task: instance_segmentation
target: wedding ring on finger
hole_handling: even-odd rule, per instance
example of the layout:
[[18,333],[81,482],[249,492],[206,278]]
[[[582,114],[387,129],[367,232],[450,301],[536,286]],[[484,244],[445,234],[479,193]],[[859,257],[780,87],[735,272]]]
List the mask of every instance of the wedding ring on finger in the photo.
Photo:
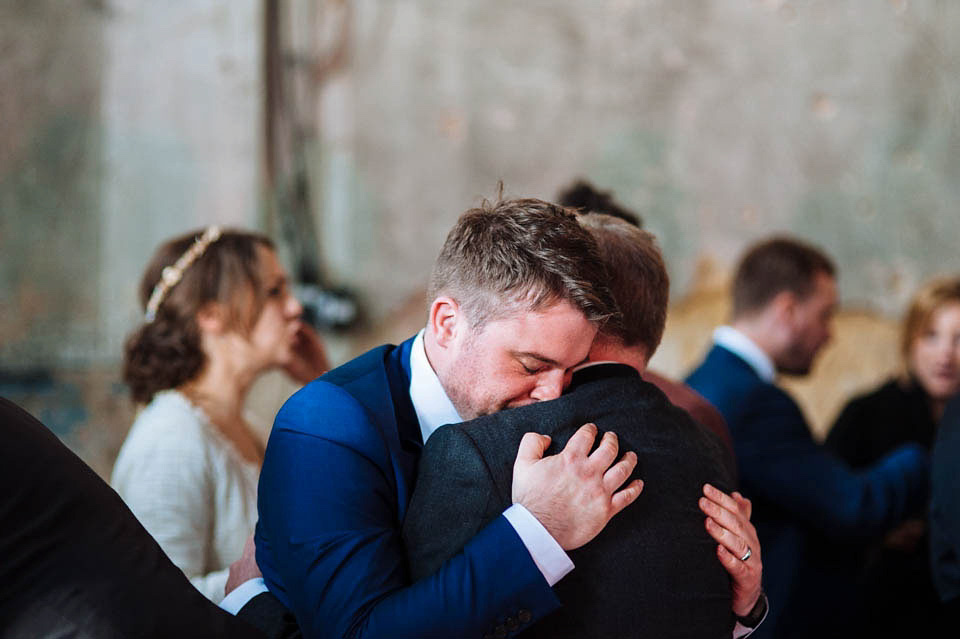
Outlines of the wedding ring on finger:
[[747,549],[743,556],[739,559],[745,563],[752,555],[752,549],[748,546],[747,545]]

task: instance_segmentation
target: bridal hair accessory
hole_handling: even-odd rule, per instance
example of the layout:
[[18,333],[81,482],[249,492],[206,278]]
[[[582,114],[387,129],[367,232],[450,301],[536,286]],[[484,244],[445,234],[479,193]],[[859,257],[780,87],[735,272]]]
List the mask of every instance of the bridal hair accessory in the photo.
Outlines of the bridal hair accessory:
[[146,306],[145,319],[147,323],[153,322],[159,307],[168,293],[181,279],[185,270],[202,255],[213,242],[220,238],[222,231],[219,226],[210,226],[203,233],[183,255],[172,265],[166,267],[162,270],[160,279],[153,290]]

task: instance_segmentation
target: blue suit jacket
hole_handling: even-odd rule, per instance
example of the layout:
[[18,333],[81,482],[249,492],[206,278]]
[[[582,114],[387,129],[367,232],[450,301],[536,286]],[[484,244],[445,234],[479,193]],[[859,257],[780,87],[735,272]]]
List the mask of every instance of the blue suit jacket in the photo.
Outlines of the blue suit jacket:
[[508,617],[521,620],[520,630],[560,605],[511,525],[501,516],[478,533],[465,548],[433,574],[411,585],[400,529],[412,490],[422,445],[420,429],[409,395],[411,339],[398,346],[378,347],[304,387],[282,406],[269,439],[259,485],[259,519],[256,530],[257,561],[270,591],[294,613],[305,637],[464,638],[496,634]]
[[914,509],[922,506],[927,495],[929,459],[921,447],[913,444],[899,448],[870,467],[855,471],[814,442],[799,406],[784,390],[762,380],[748,363],[727,349],[715,345],[702,363],[685,381],[721,411],[730,429],[740,473],[741,491],[755,503],[753,519],[762,545],[764,569],[764,586],[770,601],[770,615],[754,636],[786,636],[789,632],[817,626],[818,616],[830,624],[845,612],[834,607],[844,601],[843,593],[830,589],[838,583],[826,577],[832,567],[818,560],[823,545],[818,540],[816,553],[811,552],[811,539],[854,540],[882,533]]

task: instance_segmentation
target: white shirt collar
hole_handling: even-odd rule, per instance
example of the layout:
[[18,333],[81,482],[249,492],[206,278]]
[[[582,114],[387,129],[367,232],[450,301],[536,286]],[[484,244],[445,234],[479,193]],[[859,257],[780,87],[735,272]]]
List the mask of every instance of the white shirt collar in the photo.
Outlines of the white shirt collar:
[[776,370],[772,359],[748,337],[743,333],[730,326],[721,326],[716,328],[713,334],[714,343],[730,351],[748,363],[762,380],[768,383],[773,383],[776,376]]
[[615,364],[620,364],[622,363],[611,360],[602,360],[598,361],[587,361],[573,368],[573,372],[575,373],[586,368],[598,365]]
[[410,391],[411,400],[419,422],[424,444],[436,429],[445,424],[458,423],[463,421],[447,395],[426,356],[422,329],[415,338],[411,348],[410,363],[411,372]]

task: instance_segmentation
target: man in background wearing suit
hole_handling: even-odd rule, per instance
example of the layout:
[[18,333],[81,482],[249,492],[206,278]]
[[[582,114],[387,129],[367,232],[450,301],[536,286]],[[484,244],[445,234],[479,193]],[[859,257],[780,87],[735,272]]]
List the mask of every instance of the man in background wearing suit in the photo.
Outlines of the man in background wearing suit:
[[4,639],[36,639],[42,637],[66,637],[106,639],[192,637],[255,639],[262,633],[216,607],[197,590],[163,552],[114,491],[36,419],[6,399],[0,397],[0,432],[4,433],[0,453],[0,476],[4,485],[0,505],[0,636]]
[[925,501],[929,464],[926,453],[916,444],[897,449],[873,466],[856,472],[814,442],[797,402],[775,384],[777,372],[806,376],[818,351],[828,341],[837,299],[835,269],[829,258],[815,248],[792,239],[774,238],[752,247],[741,260],[734,277],[732,325],[718,328],[706,359],[686,381],[722,412],[733,437],[743,493],[754,501],[755,524],[764,549],[764,588],[770,598],[770,616],[756,636],[796,637],[829,636],[845,632],[854,615],[850,586],[831,566],[831,544],[883,533]]
[[[579,219],[596,239],[609,274],[608,282],[622,313],[623,323],[601,329],[590,350],[590,363],[576,369],[569,389],[560,399],[505,411],[439,429],[426,444],[403,531],[413,579],[432,573],[518,496],[512,489],[514,454],[528,430],[552,437],[552,450],[577,440],[576,430],[587,420],[606,431],[615,430],[622,446],[637,453],[645,487],[642,499],[611,521],[595,541],[570,553],[578,568],[555,587],[563,607],[525,632],[524,637],[731,637],[736,614],[747,617],[759,600],[760,606],[749,623],[756,626],[766,605],[760,598],[760,549],[751,525],[723,519],[741,535],[722,534],[713,519],[706,523],[694,504],[708,483],[728,491],[733,488],[735,472],[731,454],[719,437],[697,423],[640,375],[661,340],[665,322],[669,283],[664,263],[652,235],[610,215],[590,214]],[[724,567],[739,578],[731,605],[731,584]],[[716,546],[706,531],[722,543]],[[745,636],[746,627],[733,636]],[[725,513],[707,510],[721,518]]]

